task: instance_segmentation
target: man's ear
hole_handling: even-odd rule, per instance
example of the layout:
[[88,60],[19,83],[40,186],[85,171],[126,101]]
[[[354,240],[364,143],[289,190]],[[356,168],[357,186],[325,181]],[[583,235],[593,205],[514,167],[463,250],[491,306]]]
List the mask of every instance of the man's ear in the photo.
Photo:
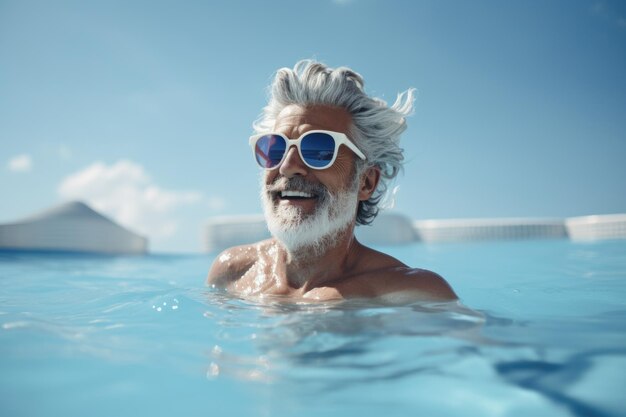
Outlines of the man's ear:
[[377,165],[373,167],[369,167],[361,176],[358,197],[359,201],[364,201],[368,200],[376,189],[380,179],[381,174],[380,169]]

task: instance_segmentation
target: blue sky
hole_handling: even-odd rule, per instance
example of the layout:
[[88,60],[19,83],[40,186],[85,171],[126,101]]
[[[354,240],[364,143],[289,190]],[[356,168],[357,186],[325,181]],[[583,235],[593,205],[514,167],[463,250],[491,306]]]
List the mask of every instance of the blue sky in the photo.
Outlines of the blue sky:
[[0,0],[0,190],[0,222],[9,222],[70,199],[83,199],[122,223],[149,236],[154,251],[200,251],[202,225],[212,216],[260,213],[257,170],[246,142],[253,122],[266,102],[266,88],[276,69],[313,57],[333,66],[350,66],[365,77],[367,92],[389,101],[409,87],[418,88],[416,111],[402,140],[407,162],[404,174],[398,179],[395,209],[415,219],[482,217],[555,217],[626,212],[626,2],[604,0],[448,1],[317,0],[313,1],[13,1]]

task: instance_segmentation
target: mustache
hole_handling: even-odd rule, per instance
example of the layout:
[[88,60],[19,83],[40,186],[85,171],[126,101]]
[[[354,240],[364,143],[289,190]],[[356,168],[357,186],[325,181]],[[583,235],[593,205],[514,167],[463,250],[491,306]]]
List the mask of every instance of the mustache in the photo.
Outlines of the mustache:
[[287,190],[294,191],[300,191],[316,195],[319,197],[326,197],[330,194],[328,190],[324,185],[317,183],[310,183],[303,178],[298,176],[295,176],[290,178],[284,177],[278,177],[271,183],[266,186],[266,192],[273,193]]

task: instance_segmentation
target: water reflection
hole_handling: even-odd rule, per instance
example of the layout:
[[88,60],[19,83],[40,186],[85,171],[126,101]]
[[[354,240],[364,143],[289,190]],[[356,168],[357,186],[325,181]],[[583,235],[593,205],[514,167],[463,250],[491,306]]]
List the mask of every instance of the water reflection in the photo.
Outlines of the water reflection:
[[[518,407],[530,391],[540,396],[544,409],[549,404],[567,415],[603,417],[613,415],[619,406],[609,404],[620,394],[599,392],[596,388],[598,375],[594,375],[596,358],[608,356],[607,345],[624,346],[618,341],[592,340],[580,345],[580,333],[585,331],[584,324],[563,319],[542,322],[520,321],[487,312],[477,312],[456,303],[424,303],[395,307],[359,302],[312,304],[290,304],[276,300],[253,302],[215,293],[210,295],[216,302],[211,318],[218,321],[217,342],[210,354],[207,376],[212,379],[224,377],[264,383],[296,398],[307,398],[312,395],[346,393],[380,384],[391,390],[419,389],[414,401],[432,401],[429,385],[445,388],[460,398],[478,396],[488,408],[489,392],[506,390],[497,407]],[[622,360],[626,355],[623,349],[608,348]],[[591,318],[588,331],[599,334]],[[612,314],[616,324],[625,316]],[[609,328],[606,336],[615,335],[617,329]],[[601,323],[607,323],[607,317],[601,317]]]
[[315,383],[325,390],[334,390],[336,384],[357,383],[361,379],[369,381],[376,379],[396,379],[411,373],[436,370],[439,360],[449,362],[450,358],[469,352],[464,340],[474,343],[490,343],[479,332],[485,321],[484,316],[457,303],[423,303],[397,307],[392,307],[359,301],[307,304],[287,303],[281,300],[270,300],[262,303],[240,300],[223,294],[213,293],[218,308],[207,316],[218,320],[217,345],[212,351],[208,375],[214,377],[227,375],[232,377],[266,382],[289,381],[305,384]]

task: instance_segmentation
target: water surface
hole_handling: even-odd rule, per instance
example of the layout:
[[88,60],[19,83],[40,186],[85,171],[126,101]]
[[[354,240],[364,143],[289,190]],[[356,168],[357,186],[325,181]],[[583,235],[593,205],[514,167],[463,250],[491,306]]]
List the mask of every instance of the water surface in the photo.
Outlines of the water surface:
[[321,416],[407,416],[616,416],[625,415],[624,387],[626,383],[626,241],[579,244],[559,240],[411,246],[381,248],[411,265],[435,270],[447,278],[471,312],[451,304],[421,303],[399,307],[375,305],[366,302],[298,304],[275,300],[244,300],[204,287],[204,278],[212,260],[212,255],[177,256],[113,257],[64,254],[0,252],[0,416],[21,416],[202,415]]

